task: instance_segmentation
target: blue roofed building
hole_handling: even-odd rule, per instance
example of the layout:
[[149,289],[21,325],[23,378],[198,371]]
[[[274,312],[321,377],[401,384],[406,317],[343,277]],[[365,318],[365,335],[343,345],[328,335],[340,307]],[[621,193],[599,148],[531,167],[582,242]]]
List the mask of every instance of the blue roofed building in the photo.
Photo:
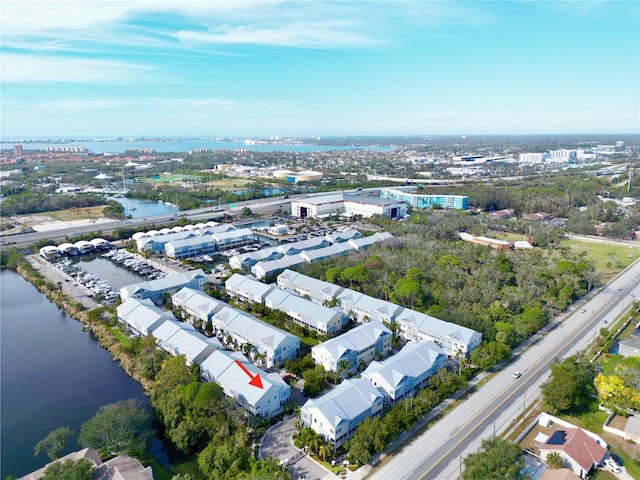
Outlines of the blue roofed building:
[[211,297],[203,292],[189,288],[183,288],[172,296],[172,303],[174,307],[182,310],[191,321],[200,321],[205,323],[211,320],[212,315],[227,304]]
[[368,418],[372,418],[382,413],[384,404],[383,396],[366,378],[344,380],[340,385],[328,393],[318,398],[309,400],[301,407],[300,416],[302,425],[310,428],[322,436],[324,440],[330,442],[336,447],[341,445],[353,435],[359,423]]
[[373,386],[379,389],[384,396],[387,403],[393,404],[405,398],[413,397],[418,390],[425,388],[430,377],[447,367],[447,356],[444,351],[433,342],[408,342],[400,352],[382,361],[373,361],[362,374],[363,378],[369,379]]
[[311,349],[312,358],[317,365],[321,365],[328,371],[338,371],[342,369],[343,361],[348,373],[354,373],[360,368],[364,368],[374,359],[386,357],[391,351],[391,344],[392,332],[379,321],[372,321],[358,326],[338,336],[320,343]]
[[423,313],[408,309],[403,309],[395,319],[398,325],[400,334],[407,340],[416,341],[424,341],[431,340],[438,344],[445,352],[448,356],[455,356],[461,354],[466,356],[475,348],[479,346],[482,340],[482,335],[474,330],[449,322],[444,321]]
[[[216,351],[209,356],[200,366],[201,375],[204,380],[214,382],[221,386],[226,395],[235,399],[237,404],[253,415],[258,415],[270,418],[283,412],[283,407],[290,399],[290,388],[277,373],[268,373],[260,369],[247,360],[245,356],[238,352]],[[250,383],[255,376],[259,376],[262,388]]]
[[135,284],[127,285],[120,289],[120,295],[123,302],[131,298],[143,299],[147,298],[157,305],[163,304],[163,295],[166,293],[170,295],[185,287],[199,290],[203,290],[208,283],[208,276],[200,269],[195,270],[154,280],[140,282]]

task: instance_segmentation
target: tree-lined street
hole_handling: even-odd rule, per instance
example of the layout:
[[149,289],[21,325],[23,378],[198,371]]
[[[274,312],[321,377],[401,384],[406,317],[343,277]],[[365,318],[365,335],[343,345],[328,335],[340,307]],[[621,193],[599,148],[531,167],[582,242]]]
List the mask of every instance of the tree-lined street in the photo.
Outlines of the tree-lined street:
[[[390,478],[417,479],[455,479],[463,468],[462,459],[479,448],[482,440],[498,434],[511,426],[526,407],[539,400],[541,393],[541,385],[547,378],[550,366],[556,358],[563,358],[586,348],[594,339],[606,320],[609,326],[628,309],[636,295],[640,294],[640,264],[636,261],[621,274],[598,292],[583,306],[585,313],[579,312],[579,305],[572,311],[560,317],[545,329],[549,333],[520,354],[516,354],[509,367],[497,373],[454,409],[377,468],[368,478],[384,480]],[[512,375],[513,371],[522,371],[522,376],[516,380]]]

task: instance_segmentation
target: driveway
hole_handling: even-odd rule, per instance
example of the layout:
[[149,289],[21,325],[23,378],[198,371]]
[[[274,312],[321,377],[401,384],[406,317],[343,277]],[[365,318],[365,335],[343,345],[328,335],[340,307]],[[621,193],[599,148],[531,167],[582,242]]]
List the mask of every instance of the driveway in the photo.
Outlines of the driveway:
[[278,458],[282,462],[286,460],[290,468],[290,473],[293,480],[305,479],[306,480],[320,480],[331,473],[314,461],[293,445],[292,437],[295,429],[296,415],[279,423],[267,431],[261,442],[260,454],[263,459],[270,455],[273,458]]

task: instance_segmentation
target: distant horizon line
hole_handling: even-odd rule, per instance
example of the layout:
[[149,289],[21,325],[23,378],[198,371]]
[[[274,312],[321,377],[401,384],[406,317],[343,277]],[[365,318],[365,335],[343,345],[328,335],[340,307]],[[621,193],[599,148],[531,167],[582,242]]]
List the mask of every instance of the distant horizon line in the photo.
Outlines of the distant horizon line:
[[612,133],[598,132],[570,132],[566,133],[474,133],[464,134],[460,133],[450,134],[427,134],[359,134],[337,135],[4,135],[0,136],[1,143],[23,140],[73,140],[77,139],[88,140],[144,140],[167,139],[176,140],[185,139],[208,140],[241,139],[283,140],[302,139],[312,139],[317,140],[343,138],[374,138],[378,137],[389,138],[451,137],[467,138],[472,137],[510,137],[547,136],[640,136],[640,132],[616,132]]

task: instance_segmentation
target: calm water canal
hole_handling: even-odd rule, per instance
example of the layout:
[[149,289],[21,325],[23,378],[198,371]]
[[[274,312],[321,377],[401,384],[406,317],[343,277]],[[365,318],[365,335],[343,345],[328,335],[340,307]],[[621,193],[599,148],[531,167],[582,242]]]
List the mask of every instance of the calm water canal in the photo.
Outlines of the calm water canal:
[[53,430],[61,426],[69,426],[75,433],[63,454],[80,448],[76,441],[81,425],[93,416],[102,405],[134,397],[147,405],[147,399],[140,385],[128,376],[88,332],[83,331],[81,322],[71,318],[51,303],[29,283],[12,271],[0,271],[0,320],[1,338],[0,342],[1,388],[1,455],[0,478],[5,479],[9,474],[18,477],[43,466],[48,460],[44,454],[34,458],[33,449],[37,442]]
[[107,197],[108,199],[117,201],[124,207],[125,215],[129,215],[133,218],[142,218],[157,215],[176,213],[180,211],[176,206],[168,205],[161,201],[157,201],[142,199],[135,199],[123,197]]

